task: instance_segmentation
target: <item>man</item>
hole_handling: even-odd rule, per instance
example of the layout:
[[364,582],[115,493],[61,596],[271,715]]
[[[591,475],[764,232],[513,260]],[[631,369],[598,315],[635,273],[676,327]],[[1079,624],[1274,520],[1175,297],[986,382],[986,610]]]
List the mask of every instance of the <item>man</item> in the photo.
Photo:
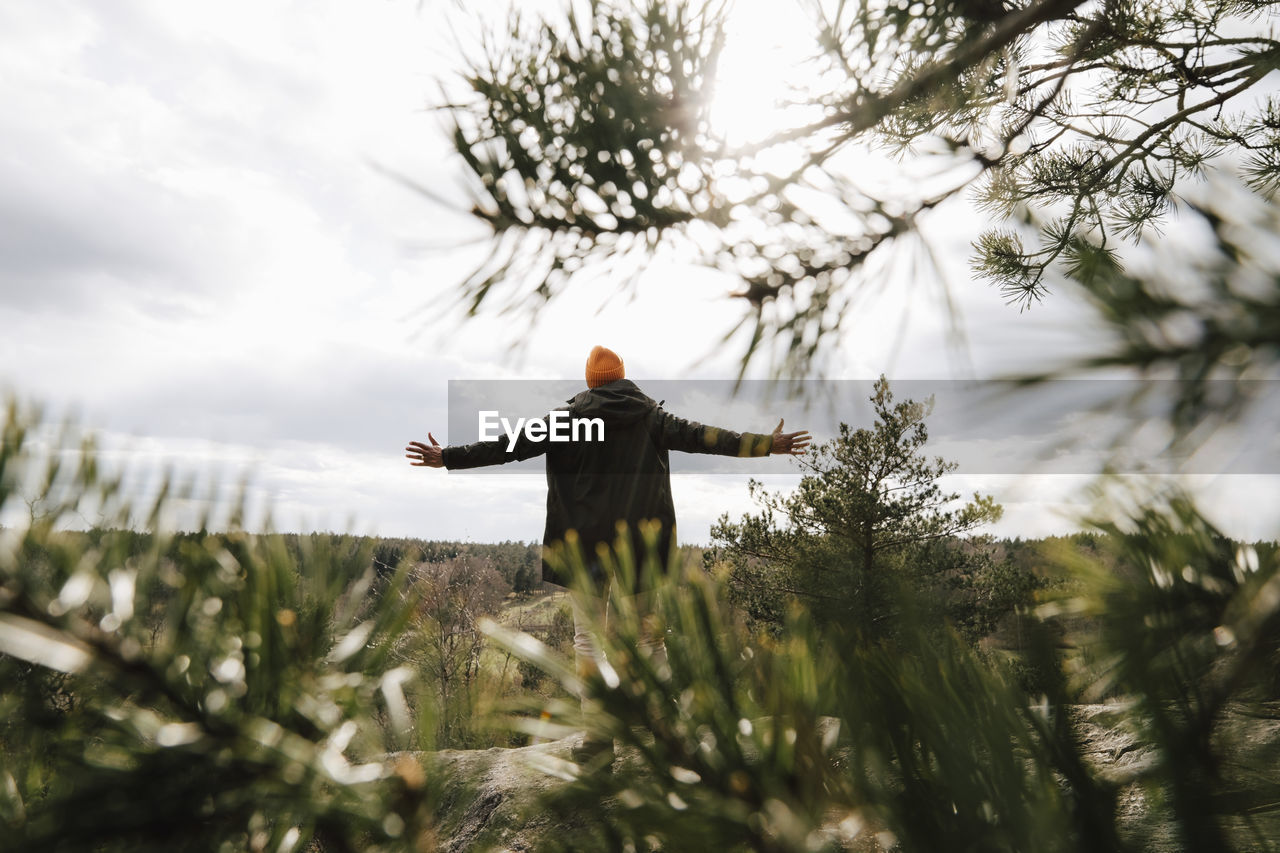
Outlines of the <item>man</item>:
[[[532,440],[526,428],[511,447],[506,437],[460,446],[441,447],[429,432],[429,444],[411,440],[405,451],[413,466],[460,469],[506,463],[545,454],[548,486],[547,514],[543,540],[543,579],[564,586],[570,586],[563,547],[576,536],[593,583],[596,600],[575,595],[575,650],[580,674],[601,658],[588,630],[587,608],[599,609],[608,598],[609,586],[620,581],[607,570],[613,562],[610,548],[619,542],[619,530],[636,537],[636,531],[657,526],[655,557],[664,572],[674,551],[676,523],[669,472],[669,454],[671,450],[757,458],[772,454],[803,455],[811,439],[808,431],[782,433],[783,420],[771,434],[738,433],[689,421],[667,413],[625,376],[624,362],[615,352],[597,345],[587,359],[585,375],[588,388],[556,411],[567,411],[570,418],[603,421],[603,437],[586,430],[582,440],[558,442]],[[652,637],[648,646],[655,655],[666,655],[661,637]],[[639,565],[647,555],[636,540],[633,564]],[[547,417],[535,434],[548,434]],[[623,592],[636,595],[646,590],[633,588]]]

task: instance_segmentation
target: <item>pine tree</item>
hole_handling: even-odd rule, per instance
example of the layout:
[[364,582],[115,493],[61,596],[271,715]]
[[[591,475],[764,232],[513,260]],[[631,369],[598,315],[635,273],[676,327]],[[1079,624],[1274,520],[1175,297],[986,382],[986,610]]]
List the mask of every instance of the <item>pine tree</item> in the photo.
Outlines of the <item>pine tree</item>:
[[944,491],[939,480],[957,469],[956,463],[925,455],[928,433],[926,422],[933,400],[895,402],[888,381],[881,376],[870,399],[876,419],[872,427],[855,429],[842,423],[837,437],[819,446],[799,464],[806,473],[794,491],[772,494],[753,481],[750,489],[763,511],[733,524],[725,515],[711,533],[720,546],[718,557],[727,563],[730,587],[756,618],[780,625],[790,600],[798,599],[822,620],[848,623],[870,638],[885,639],[895,632],[897,587],[905,584],[981,636],[993,621],[987,604],[979,605],[977,591],[994,566],[989,542],[977,536],[963,540],[1001,517],[1001,508],[988,496],[975,495],[962,505],[959,494]]

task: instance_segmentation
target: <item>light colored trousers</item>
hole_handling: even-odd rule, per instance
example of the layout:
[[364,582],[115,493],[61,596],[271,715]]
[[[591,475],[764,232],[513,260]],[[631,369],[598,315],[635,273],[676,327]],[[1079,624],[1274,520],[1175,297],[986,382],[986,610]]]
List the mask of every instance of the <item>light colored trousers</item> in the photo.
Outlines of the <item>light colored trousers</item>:
[[[577,674],[583,678],[601,671],[601,664],[609,662],[595,631],[600,631],[608,638],[615,629],[619,617],[610,600],[611,589],[607,588],[603,597],[587,594],[570,593],[574,622],[574,639],[573,644]],[[641,621],[641,631],[637,644],[642,652],[647,652],[653,664],[660,669],[666,669],[667,653],[661,620],[656,612],[656,601],[653,593],[641,593],[628,598],[628,603],[634,607]]]

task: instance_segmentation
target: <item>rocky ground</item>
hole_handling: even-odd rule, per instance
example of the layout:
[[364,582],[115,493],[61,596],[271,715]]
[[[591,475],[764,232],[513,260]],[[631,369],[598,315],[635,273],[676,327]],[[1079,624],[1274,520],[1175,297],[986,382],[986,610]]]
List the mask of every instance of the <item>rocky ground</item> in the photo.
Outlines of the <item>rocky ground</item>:
[[[1219,753],[1226,756],[1220,769],[1222,781],[1216,790],[1204,792],[1218,811],[1231,816],[1219,820],[1239,850],[1258,851],[1280,851],[1280,702],[1261,705],[1232,707],[1225,713],[1219,735],[1224,740]],[[1088,759],[1104,777],[1124,782],[1158,759],[1156,751],[1114,722],[1116,706],[1088,705],[1075,707],[1076,730]],[[1154,853],[1171,853],[1184,849],[1172,826],[1157,824],[1147,819],[1146,791],[1134,783],[1121,787],[1119,804],[1122,827],[1138,849]]]
[[443,750],[430,757],[436,772],[442,774],[445,780],[438,811],[440,819],[437,834],[443,853],[462,853],[466,851],[529,851],[539,849],[541,840],[569,828],[540,806],[540,798],[552,788],[563,784],[574,769],[570,753],[577,740],[573,737],[533,746],[479,750]]
[[[533,851],[545,846],[545,840],[587,821],[607,819],[607,803],[600,812],[555,818],[540,806],[539,798],[572,772],[570,753],[576,739],[572,737],[516,749],[448,750],[433,755],[435,771],[444,777],[438,833],[442,851]],[[1275,802],[1280,783],[1280,705],[1257,709],[1236,709],[1227,714],[1226,733],[1247,743],[1250,762],[1225,761],[1223,789],[1212,793],[1235,816],[1222,822],[1243,850],[1280,850],[1280,802]],[[1114,722],[1115,706],[1093,705],[1074,708],[1074,722],[1089,759],[1102,775],[1120,781],[1128,779],[1158,758],[1153,750]],[[1138,850],[1166,853],[1182,849],[1172,827],[1153,826],[1146,818],[1146,795],[1140,787],[1131,783],[1120,788],[1121,823]],[[878,850],[873,833],[866,833],[864,850]]]

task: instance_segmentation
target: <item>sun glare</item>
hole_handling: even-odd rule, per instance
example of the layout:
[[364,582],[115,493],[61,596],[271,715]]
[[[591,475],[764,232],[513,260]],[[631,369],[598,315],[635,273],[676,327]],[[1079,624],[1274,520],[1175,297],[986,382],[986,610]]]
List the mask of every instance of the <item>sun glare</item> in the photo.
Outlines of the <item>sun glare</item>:
[[710,116],[714,131],[733,147],[761,141],[791,123],[797,107],[788,107],[789,102],[797,100],[797,88],[816,83],[814,72],[805,63],[815,48],[811,26],[804,12],[796,3],[773,0],[740,0],[730,8],[726,22],[725,41],[718,65]]

